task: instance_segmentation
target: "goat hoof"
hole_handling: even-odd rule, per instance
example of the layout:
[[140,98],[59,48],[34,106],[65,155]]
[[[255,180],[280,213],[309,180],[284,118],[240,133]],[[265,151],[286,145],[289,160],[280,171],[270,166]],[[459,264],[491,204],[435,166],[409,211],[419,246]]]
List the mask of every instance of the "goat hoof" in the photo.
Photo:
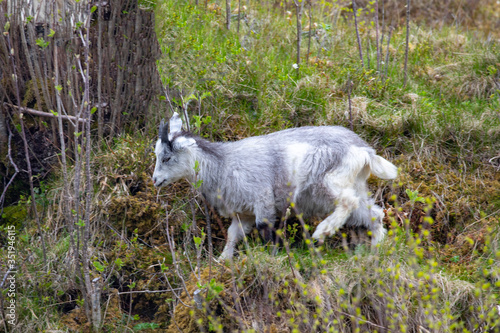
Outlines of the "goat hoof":
[[324,238],[318,238],[320,239],[313,238],[312,241],[313,241],[313,245],[316,247],[322,246],[324,243]]

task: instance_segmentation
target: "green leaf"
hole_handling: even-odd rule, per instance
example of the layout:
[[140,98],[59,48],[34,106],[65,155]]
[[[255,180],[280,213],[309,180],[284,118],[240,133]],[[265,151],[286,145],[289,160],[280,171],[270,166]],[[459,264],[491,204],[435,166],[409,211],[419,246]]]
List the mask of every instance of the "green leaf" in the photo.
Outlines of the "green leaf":
[[203,99],[212,95],[210,92],[205,92],[201,95],[200,100],[204,100]]
[[409,198],[412,204],[413,204],[418,201],[419,202],[425,203],[425,199],[422,197],[418,196],[418,191],[412,191],[408,189],[405,190],[405,191]]
[[55,30],[51,29],[50,30],[50,34],[49,32],[48,37],[53,37],[55,34]]
[[199,179],[201,180],[197,180],[196,182],[192,183],[193,185],[196,189],[200,188],[203,183],[203,180]]
[[[74,132],[75,137],[77,137],[81,136],[83,132]],[[79,151],[80,153],[80,150]]]
[[140,323],[136,325],[133,328],[134,331],[139,331],[143,330],[156,329],[160,327],[159,324],[155,323]]
[[120,270],[124,265],[123,259],[122,261],[121,258],[117,258],[115,261],[115,263],[117,270]]
[[208,125],[212,120],[211,116],[208,116],[203,118],[203,123],[206,125]]
[[193,117],[195,120],[195,125],[194,123],[195,128],[199,130],[201,126],[201,117],[196,115],[193,116]]
[[190,94],[185,100],[186,103],[191,100],[194,99],[194,100],[198,100],[197,98],[194,94]]
[[102,273],[103,271],[104,273],[105,266],[98,262],[99,261],[95,261],[94,260],[93,265],[98,271]]
[[208,301],[216,297],[223,291],[224,287],[223,285],[219,283],[213,278],[212,279],[208,287],[209,287],[209,292],[206,299]]
[[94,114],[97,110],[97,107],[93,107],[90,112],[92,113],[90,114]]
[[97,10],[97,6],[94,5],[91,9],[91,13],[93,13]]
[[201,244],[202,239],[201,237],[193,236],[193,241],[194,239],[195,245],[198,249]]
[[51,114],[57,117],[59,114],[56,112],[52,110],[48,110],[52,113]]
[[55,86],[56,90],[60,92],[62,90],[62,86],[61,85],[57,85]]
[[48,41],[46,41],[42,38],[38,38],[36,41],[36,45],[40,46],[41,48],[45,48],[51,43]]
[[188,229],[189,231],[189,229],[191,225],[190,223],[183,223],[181,226],[181,228],[185,233]]

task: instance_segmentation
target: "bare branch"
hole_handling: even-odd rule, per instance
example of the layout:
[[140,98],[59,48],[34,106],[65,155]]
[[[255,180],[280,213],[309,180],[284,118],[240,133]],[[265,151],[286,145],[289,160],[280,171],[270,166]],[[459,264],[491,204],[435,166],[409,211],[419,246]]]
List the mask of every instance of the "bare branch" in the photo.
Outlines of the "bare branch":
[[61,119],[77,122],[76,121],[83,123],[87,122],[86,121],[86,119],[82,118],[78,118],[74,116],[64,115],[57,115],[50,113],[37,110],[25,107],[21,107],[5,102],[4,101],[4,105],[15,109],[22,113],[27,113],[33,115],[42,117],[55,118],[61,117]]
[[149,290],[136,291],[120,292],[116,293],[119,295],[127,294],[144,293],[148,293],[146,294],[153,293],[161,293],[172,292],[172,290],[177,290],[175,291],[184,290],[181,288],[172,288],[174,289],[162,290],[157,290],[153,291]]

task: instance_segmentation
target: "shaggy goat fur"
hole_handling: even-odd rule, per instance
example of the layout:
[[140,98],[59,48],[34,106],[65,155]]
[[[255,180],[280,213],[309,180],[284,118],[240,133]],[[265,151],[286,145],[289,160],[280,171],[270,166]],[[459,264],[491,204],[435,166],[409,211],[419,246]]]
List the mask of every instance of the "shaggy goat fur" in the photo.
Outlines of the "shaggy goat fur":
[[[376,154],[374,150],[356,134],[346,128],[334,126],[292,128],[266,135],[247,138],[236,142],[213,143],[183,131],[181,118],[176,112],[170,121],[170,128],[162,123],[160,127],[160,138],[157,142],[155,151],[157,158],[153,179],[155,186],[160,187],[183,178],[194,181],[195,177],[203,181],[200,189],[208,201],[223,217],[232,217],[232,223],[228,230],[228,239],[221,258],[231,258],[236,244],[252,229],[255,223],[265,240],[271,240],[271,224],[284,213],[291,203],[306,217],[329,215],[317,227],[312,237],[321,241],[344,225],[363,226],[372,231],[372,245],[378,244],[386,234],[382,224],[383,212],[368,195],[366,180],[371,173],[382,179],[394,179],[397,175],[397,168],[391,163]],[[196,160],[200,165],[197,175],[194,169]]]

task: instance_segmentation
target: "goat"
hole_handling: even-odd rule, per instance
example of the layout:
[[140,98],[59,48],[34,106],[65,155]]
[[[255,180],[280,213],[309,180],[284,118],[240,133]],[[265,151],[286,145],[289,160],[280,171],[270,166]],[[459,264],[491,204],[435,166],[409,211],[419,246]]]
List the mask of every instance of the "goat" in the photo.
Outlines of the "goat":
[[373,246],[379,243],[386,233],[382,221],[384,212],[369,196],[366,180],[371,173],[382,179],[394,179],[398,172],[396,166],[376,154],[373,148],[353,132],[343,127],[335,126],[303,127],[288,129],[265,135],[247,138],[233,142],[211,142],[182,130],[182,118],[175,112],[167,126],[162,119],[159,129],[159,138],[155,146],[156,162],[153,178],[154,186],[160,187],[184,178],[192,182],[197,178],[202,180],[200,188],[206,199],[223,217],[232,217],[232,223],[228,230],[228,239],[220,258],[225,259],[232,258],[235,246],[255,225],[265,241],[272,240],[271,227],[278,216],[284,213],[291,204],[306,217],[326,217],[317,227],[312,237],[321,242],[326,236],[334,234],[342,225],[365,226],[371,233]]

